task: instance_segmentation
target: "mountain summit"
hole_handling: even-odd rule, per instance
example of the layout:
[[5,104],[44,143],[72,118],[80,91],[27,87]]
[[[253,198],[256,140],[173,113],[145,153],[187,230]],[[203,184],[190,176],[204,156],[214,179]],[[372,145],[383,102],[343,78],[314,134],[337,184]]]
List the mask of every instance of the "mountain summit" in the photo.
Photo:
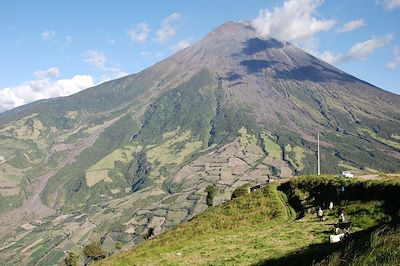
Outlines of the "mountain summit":
[[[347,169],[355,172],[400,171],[400,96],[387,92],[347,74],[292,45],[272,38],[261,38],[252,27],[244,23],[228,22],[217,28],[197,43],[138,73],[104,83],[71,96],[37,102],[0,114],[0,154],[5,160],[0,162],[0,238],[11,243],[14,235],[24,243],[4,248],[1,254],[15,262],[22,248],[45,239],[48,248],[37,252],[33,258],[25,257],[23,262],[35,264],[35,259],[61,258],[60,252],[85,244],[92,238],[99,237],[110,242],[137,243],[147,237],[192,217],[206,208],[205,189],[208,185],[217,186],[220,192],[215,202],[224,202],[235,188],[246,183],[263,183],[270,179],[316,172],[316,135],[320,131],[322,172],[335,174]],[[45,232],[60,230],[68,236],[53,237]],[[30,238],[18,238],[28,231]]]

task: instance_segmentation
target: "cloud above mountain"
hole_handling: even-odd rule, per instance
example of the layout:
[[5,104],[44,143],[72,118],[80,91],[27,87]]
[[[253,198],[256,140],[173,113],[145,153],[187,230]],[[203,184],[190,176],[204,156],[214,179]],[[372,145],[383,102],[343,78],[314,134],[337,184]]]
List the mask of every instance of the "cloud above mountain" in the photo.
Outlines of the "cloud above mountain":
[[142,21],[134,27],[129,30],[128,30],[127,34],[132,44],[141,43],[145,43],[150,32],[150,27],[148,23],[144,21]]
[[105,52],[94,50],[89,50],[85,52],[84,52],[83,56],[84,58],[84,62],[90,65],[94,69],[103,73],[103,77],[101,77],[101,81],[104,81],[109,80],[113,78],[118,78],[129,74],[124,71],[117,65],[110,61],[108,57],[103,53]]
[[155,41],[159,43],[163,43],[167,41],[174,36],[175,36],[176,32],[176,28],[175,23],[183,19],[183,16],[179,13],[175,12],[168,16],[164,19],[161,22],[161,26],[159,30],[157,30],[156,34]]
[[42,32],[40,36],[41,38],[42,39],[46,41],[48,41],[54,38],[56,34],[53,30],[47,30],[43,32]]
[[58,68],[56,67],[50,67],[49,69],[45,70],[39,70],[34,72],[33,75],[34,76],[37,78],[48,78],[55,77],[59,76],[60,72]]
[[400,8],[400,0],[377,0],[376,2],[380,5],[384,7],[384,9],[390,11],[394,10],[398,8]]
[[360,19],[356,20],[353,20],[346,23],[338,30],[339,33],[343,33],[352,31],[357,29],[365,25],[364,19]]
[[367,56],[372,53],[377,49],[385,45],[393,39],[393,34],[389,34],[379,37],[374,37],[362,42],[359,42],[353,45],[346,53],[342,53],[334,54],[330,52],[325,52],[319,55],[321,59],[329,63],[334,64],[347,62],[353,60],[359,60],[363,59]]
[[174,44],[171,48],[172,51],[176,52],[185,48],[189,47],[191,45],[192,39],[193,38],[189,38],[181,40]]
[[322,1],[318,0],[288,0],[283,3],[283,6],[279,6],[272,9],[273,10],[265,9],[260,11],[258,17],[252,20],[252,25],[258,32],[261,36],[270,36],[285,41],[290,41],[296,43],[300,43],[312,37],[317,33],[321,31],[325,31],[331,29],[336,22],[334,19],[321,19],[316,16],[317,8],[321,5]]
[[93,86],[94,84],[93,78],[89,75],[76,75],[68,79],[60,79],[55,81],[51,81],[47,79],[31,80],[14,87],[8,87],[0,89],[0,112],[1,112],[32,102],[43,99],[46,99],[63,96],[67,96],[78,92],[82,90]]
[[394,57],[392,61],[386,64],[386,67],[392,70],[396,68],[400,65],[400,46],[396,46],[393,50],[393,53]]

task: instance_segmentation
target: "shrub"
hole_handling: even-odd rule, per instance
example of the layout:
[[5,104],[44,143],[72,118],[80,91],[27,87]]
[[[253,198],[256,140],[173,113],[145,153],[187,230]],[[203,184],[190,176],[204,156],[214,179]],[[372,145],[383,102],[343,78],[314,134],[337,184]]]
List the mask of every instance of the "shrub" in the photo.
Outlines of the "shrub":
[[68,252],[68,256],[64,258],[64,262],[66,266],[76,266],[78,262],[79,256],[77,255],[73,252]]
[[250,193],[250,185],[251,187],[250,183],[247,183],[235,189],[233,193],[232,194],[231,198],[233,199]]
[[205,190],[206,193],[207,191],[207,195],[206,202],[208,206],[213,206],[213,201],[215,196],[218,192],[218,191],[217,187],[213,186],[214,185],[209,185]]
[[119,250],[122,249],[123,245],[122,242],[118,241],[115,243],[116,250],[117,249]]
[[88,260],[92,260],[96,261],[105,258],[105,253],[102,249],[98,243],[93,242],[89,244],[85,246],[84,245],[83,252],[85,256]]

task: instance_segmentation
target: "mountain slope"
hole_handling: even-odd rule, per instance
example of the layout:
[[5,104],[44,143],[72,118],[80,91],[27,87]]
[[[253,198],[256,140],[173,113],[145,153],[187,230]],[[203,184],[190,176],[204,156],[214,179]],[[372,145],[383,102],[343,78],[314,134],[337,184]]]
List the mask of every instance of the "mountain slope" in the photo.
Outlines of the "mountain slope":
[[[39,239],[47,237],[45,232],[58,230],[60,236],[48,239],[50,245],[37,253],[39,259],[45,253],[58,258],[62,251],[85,243],[92,238],[108,238],[128,244],[141,242],[148,228],[156,228],[156,233],[190,218],[206,208],[204,188],[211,184],[217,185],[221,192],[216,201],[224,202],[235,188],[247,182],[261,183],[271,179],[315,172],[316,133],[321,131],[322,171],[326,173],[337,173],[345,168],[360,172],[398,171],[400,167],[400,96],[382,90],[351,76],[289,44],[270,38],[259,37],[251,27],[243,23],[228,22],[220,26],[197,43],[139,73],[108,82],[67,97],[40,101],[0,114],[0,152],[7,160],[0,165],[0,236],[4,242],[0,248],[14,243],[6,249],[5,256],[17,255],[22,249],[12,238],[14,231],[22,237],[22,245],[29,246]],[[35,230],[20,229],[20,225],[28,222]],[[91,227],[98,228],[96,233],[86,232]],[[26,254],[36,252],[35,244]]]
[[[379,180],[371,181],[351,180],[326,176],[297,177],[285,184],[272,183],[255,192],[232,200],[223,205],[210,208],[193,219],[149,240],[126,252],[122,252],[99,263],[98,265],[184,265],[195,264],[204,265],[208,264],[217,265],[290,265],[296,261],[296,265],[311,265],[335,251],[348,259],[356,255],[343,248],[343,245],[333,245],[328,243],[329,235],[333,233],[333,223],[337,222],[339,208],[347,208],[346,219],[353,222],[351,235],[344,243],[350,247],[368,257],[364,245],[376,227],[392,219],[393,224],[377,233],[385,238],[385,230],[398,224],[398,216],[399,204],[390,207],[395,197],[392,193],[399,190],[399,181]],[[396,261],[394,245],[398,242],[399,233],[398,228],[387,240],[384,246],[393,248],[384,254],[394,254],[386,258],[375,257],[388,265]],[[317,200],[335,202],[335,210],[325,210],[325,221],[318,220],[314,212],[318,204]],[[289,203],[301,200],[301,204],[296,206],[297,216]],[[319,191],[322,197],[311,201],[311,195],[315,195]],[[339,192],[342,185],[347,193]],[[377,195],[370,195],[373,190]],[[375,242],[383,243],[376,238]],[[336,194],[331,188],[337,189]]]

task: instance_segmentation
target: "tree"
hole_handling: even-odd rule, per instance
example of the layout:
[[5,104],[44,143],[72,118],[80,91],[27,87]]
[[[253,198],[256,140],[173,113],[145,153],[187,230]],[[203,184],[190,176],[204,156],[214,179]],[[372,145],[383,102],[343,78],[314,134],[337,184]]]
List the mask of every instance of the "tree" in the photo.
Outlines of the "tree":
[[150,227],[149,229],[148,227],[148,230],[145,236],[144,237],[145,240],[150,239],[153,235],[154,237],[154,228]]
[[122,249],[123,245],[122,242],[118,241],[115,243],[116,250],[117,249],[119,250]]
[[96,261],[105,258],[105,253],[102,249],[98,243],[93,242],[89,244],[85,246],[84,246],[83,250],[84,256],[85,254],[86,259]]
[[248,183],[245,184],[235,189],[233,193],[232,194],[231,198],[233,199],[244,195],[250,193],[250,189],[251,185]]
[[73,252],[68,252],[68,256],[64,258],[65,265],[68,266],[77,266],[78,261],[79,257],[78,255]]
[[207,191],[207,195],[206,202],[208,206],[213,206],[213,201],[215,196],[218,192],[218,191],[217,187],[213,186],[214,185],[209,185],[205,190],[206,193]]

